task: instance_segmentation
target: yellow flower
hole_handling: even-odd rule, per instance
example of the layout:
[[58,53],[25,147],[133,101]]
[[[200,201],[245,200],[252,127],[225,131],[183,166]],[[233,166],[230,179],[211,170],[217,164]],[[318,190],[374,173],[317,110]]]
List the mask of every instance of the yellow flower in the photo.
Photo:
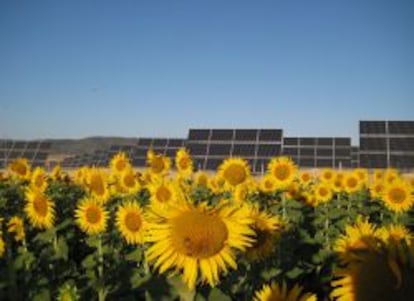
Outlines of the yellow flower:
[[397,179],[387,184],[383,190],[382,199],[384,203],[388,209],[397,213],[405,212],[409,210],[412,206],[414,202],[413,191],[409,183],[399,179]]
[[327,202],[331,200],[333,196],[333,193],[329,184],[330,183],[326,183],[322,182],[318,184],[313,188],[314,190],[314,194],[318,202],[319,203],[323,202],[321,203]]
[[5,252],[5,245],[4,241],[2,237],[2,233],[0,231],[0,258],[3,257],[3,256]]
[[104,171],[104,170],[96,168],[90,168],[88,171],[86,180],[87,188],[94,198],[95,198],[103,203],[107,202],[110,196],[110,193],[108,187],[107,179],[107,175]]
[[177,169],[180,174],[185,176],[189,176],[192,174],[193,170],[193,162],[190,155],[186,150],[185,148],[180,148],[177,152],[175,159],[175,165]]
[[195,176],[195,180],[194,184],[197,186],[208,187],[209,177],[207,173],[202,171],[198,171]]
[[249,210],[251,211],[250,216],[253,221],[251,228],[255,231],[255,241],[251,246],[247,248],[245,254],[248,259],[252,261],[263,260],[269,257],[273,253],[274,249],[277,239],[280,235],[282,229],[284,225],[282,221],[276,216],[270,214],[264,211],[259,211],[257,207],[253,207]]
[[256,292],[254,300],[257,301],[316,301],[316,295],[309,293],[303,293],[303,288],[298,285],[296,285],[289,290],[288,289],[286,283],[284,283],[281,285],[273,281],[270,285],[263,285],[262,289]]
[[234,249],[243,250],[251,244],[254,233],[249,227],[251,221],[247,208],[239,208],[224,204],[215,208],[210,208],[204,203],[195,206],[184,202],[179,205],[165,210],[158,210],[157,214],[163,218],[159,222],[149,224],[148,240],[151,244],[146,253],[147,260],[157,268],[161,274],[170,269],[174,271],[182,271],[182,280],[193,290],[200,275],[203,282],[207,282],[214,287],[219,281],[219,274],[228,272],[228,267],[237,268]]
[[144,238],[146,226],[146,222],[144,218],[142,210],[138,204],[134,202],[128,202],[119,206],[116,213],[116,225],[123,238],[130,244],[140,244],[144,242]]
[[13,216],[9,221],[7,225],[9,234],[10,233],[14,233],[14,239],[17,241],[22,241],[25,237],[25,233],[23,219],[17,216]]
[[55,217],[54,203],[42,192],[34,189],[28,189],[26,192],[26,204],[24,210],[28,218],[31,225],[36,228],[44,229],[48,229],[52,227],[54,223]]
[[270,162],[268,166],[268,173],[273,176],[276,181],[278,189],[284,189],[289,186],[289,185],[295,178],[297,170],[297,167],[292,160],[288,157],[280,157],[276,158],[273,158]]
[[260,190],[265,193],[272,193],[276,191],[277,187],[277,183],[276,179],[272,176],[268,174],[261,178],[260,185]]
[[299,175],[299,180],[301,185],[305,187],[306,187],[312,183],[313,179],[313,178],[312,174],[308,171],[301,171]]
[[47,176],[46,172],[43,168],[39,167],[36,167],[33,172],[31,178],[31,185],[33,188],[43,192],[44,191],[46,190],[47,186]]
[[175,183],[169,180],[159,180],[148,186],[147,187],[150,193],[150,199],[151,207],[167,207],[171,205],[177,201],[177,191],[178,187]]
[[250,177],[250,168],[246,160],[239,158],[228,158],[219,166],[218,171],[220,177],[224,179],[224,180],[229,186],[234,188],[238,185],[245,183]]
[[379,181],[375,181],[370,185],[369,189],[370,193],[372,199],[377,199],[377,200],[382,198],[382,195],[385,187],[383,183],[384,182]]
[[19,158],[14,160],[8,165],[8,170],[14,175],[21,179],[30,179],[30,167],[29,163],[27,159]]
[[129,194],[136,194],[141,188],[141,184],[140,186],[139,180],[135,172],[132,168],[127,168],[123,170],[123,171],[119,173],[119,177],[118,182],[121,189],[124,193]]
[[94,198],[86,198],[79,203],[75,212],[76,223],[78,224],[81,230],[89,235],[99,234],[105,231],[108,217],[108,213],[105,209],[100,201]]
[[324,168],[321,172],[320,176],[319,174],[319,179],[321,182],[330,183],[334,180],[336,172],[331,168]]
[[160,154],[155,154],[151,149],[147,154],[147,163],[149,167],[150,172],[154,175],[157,176],[162,176],[166,174],[169,170],[171,165],[171,160],[167,157],[164,156]]
[[131,165],[128,156],[123,152],[119,152],[111,159],[110,164],[111,171],[116,174],[124,172],[126,169],[130,169],[131,167]]
[[345,174],[343,181],[343,186],[346,192],[350,194],[356,193],[362,189],[362,186],[363,182],[362,182],[357,174],[353,172],[348,172],[350,173]]

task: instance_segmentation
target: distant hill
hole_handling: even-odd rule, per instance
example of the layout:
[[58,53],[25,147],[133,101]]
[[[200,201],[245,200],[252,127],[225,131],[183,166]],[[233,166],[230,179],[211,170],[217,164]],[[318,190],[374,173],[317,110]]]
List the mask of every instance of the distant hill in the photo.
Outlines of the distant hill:
[[81,139],[47,139],[51,144],[50,154],[56,154],[75,155],[94,152],[96,150],[100,150],[107,149],[111,145],[115,144],[122,145],[126,145],[137,144],[138,138],[112,137],[88,137]]

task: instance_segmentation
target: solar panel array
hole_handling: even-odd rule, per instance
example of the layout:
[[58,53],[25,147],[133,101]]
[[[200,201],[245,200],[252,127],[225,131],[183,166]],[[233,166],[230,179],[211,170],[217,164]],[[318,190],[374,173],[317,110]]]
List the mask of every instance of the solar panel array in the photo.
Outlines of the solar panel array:
[[351,164],[352,168],[358,168],[360,166],[359,161],[359,147],[353,146],[351,148]]
[[215,170],[223,161],[229,157],[242,157],[248,161],[253,172],[261,172],[267,164],[271,157],[277,156],[281,154],[281,148],[283,131],[280,129],[190,129],[186,146],[193,158],[196,169]]
[[367,168],[380,168],[393,167],[401,169],[410,169],[414,168],[414,121],[360,121],[359,127],[360,131],[360,166]]
[[26,158],[33,167],[40,166],[45,166],[48,155],[50,151],[51,143],[47,141],[41,140],[26,141],[22,140],[14,140],[4,139],[0,141],[0,168],[6,168],[9,162],[15,159],[20,158]]
[[351,139],[342,137],[285,137],[283,140],[283,147],[282,154],[291,157],[293,161],[297,163],[300,167],[313,168],[317,167],[320,168],[329,167],[334,168],[338,168],[342,167],[347,168],[351,167]]
[[67,168],[77,168],[83,166],[99,166],[103,167],[107,166],[109,156],[109,152],[106,150],[96,150],[95,152],[91,153],[86,153],[73,156],[65,158],[61,163],[61,166]]

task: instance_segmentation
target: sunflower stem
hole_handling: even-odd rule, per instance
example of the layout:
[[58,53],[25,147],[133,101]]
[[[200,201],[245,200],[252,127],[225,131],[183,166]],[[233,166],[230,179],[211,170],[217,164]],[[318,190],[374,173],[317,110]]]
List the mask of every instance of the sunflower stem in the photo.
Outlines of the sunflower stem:
[[329,229],[329,209],[328,202],[326,202],[324,206],[326,207],[324,209],[325,213],[325,240],[328,251],[330,248]]
[[286,210],[286,199],[284,194],[282,194],[281,204],[282,206],[282,217],[285,222],[286,220],[286,215],[287,217]]
[[8,276],[9,288],[8,290],[9,300],[20,300],[20,297],[18,293],[16,279],[16,275],[14,267],[12,255],[12,251],[10,247],[7,247],[6,252],[7,260]]
[[106,299],[106,295],[107,293],[104,285],[103,272],[103,254],[102,239],[102,235],[99,235],[98,238],[97,250],[98,252],[98,276],[99,280],[98,295],[98,299],[99,301],[103,301]]

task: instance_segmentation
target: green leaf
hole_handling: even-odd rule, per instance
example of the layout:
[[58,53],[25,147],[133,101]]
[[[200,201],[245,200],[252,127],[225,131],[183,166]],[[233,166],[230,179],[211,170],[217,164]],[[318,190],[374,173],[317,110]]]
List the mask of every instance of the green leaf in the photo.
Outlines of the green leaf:
[[32,299],[34,301],[50,301],[51,299],[51,295],[49,290],[47,289],[43,289],[35,295]]
[[231,301],[232,299],[227,295],[219,289],[217,288],[212,288],[212,289],[208,297],[208,301]]
[[82,266],[86,268],[87,269],[89,269],[95,267],[96,263],[96,259],[94,255],[95,254],[91,254],[87,256],[86,256],[84,260],[82,262]]
[[142,258],[142,250],[139,248],[137,248],[137,249],[133,251],[126,255],[126,260],[136,262],[141,262]]
[[47,242],[49,242],[55,237],[56,231],[55,227],[50,229],[45,231],[37,234],[34,239],[34,241]]
[[304,270],[298,267],[294,267],[293,269],[286,273],[286,276],[291,279],[296,279],[302,275],[304,271]]

